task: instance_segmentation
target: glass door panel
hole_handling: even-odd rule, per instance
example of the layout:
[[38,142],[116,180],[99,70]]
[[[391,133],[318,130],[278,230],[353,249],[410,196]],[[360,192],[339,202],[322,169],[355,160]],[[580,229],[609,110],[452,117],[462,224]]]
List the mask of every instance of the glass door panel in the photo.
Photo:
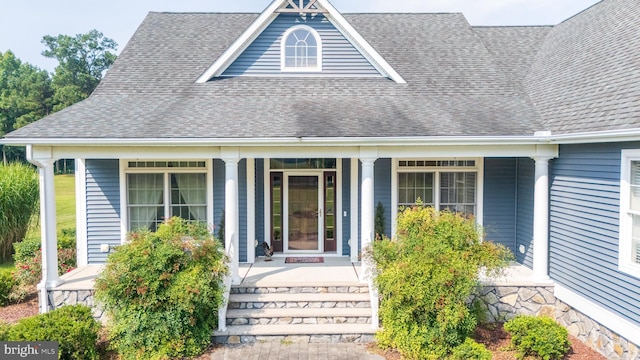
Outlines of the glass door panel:
[[319,251],[319,183],[319,176],[315,175],[313,176],[288,176],[288,250],[295,251]]

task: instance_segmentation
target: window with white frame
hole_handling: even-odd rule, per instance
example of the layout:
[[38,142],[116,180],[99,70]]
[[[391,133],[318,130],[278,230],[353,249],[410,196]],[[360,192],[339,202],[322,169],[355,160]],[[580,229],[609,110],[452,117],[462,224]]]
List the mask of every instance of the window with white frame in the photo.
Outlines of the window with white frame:
[[313,28],[304,25],[300,25],[292,28],[287,31],[282,38],[281,51],[281,65],[282,71],[289,71],[314,72],[321,71],[322,67],[322,45],[321,40],[318,34]]
[[620,237],[619,260],[620,269],[635,276],[640,277],[640,150],[623,150],[622,155],[621,201],[620,222]]
[[126,170],[127,194],[128,228],[131,231],[142,229],[156,230],[159,224],[171,217],[177,216],[187,220],[207,222],[207,164],[203,161],[130,161]]
[[475,160],[400,160],[398,164],[398,207],[420,204],[434,207],[439,210],[448,210],[473,215],[477,215],[477,204],[478,170]]

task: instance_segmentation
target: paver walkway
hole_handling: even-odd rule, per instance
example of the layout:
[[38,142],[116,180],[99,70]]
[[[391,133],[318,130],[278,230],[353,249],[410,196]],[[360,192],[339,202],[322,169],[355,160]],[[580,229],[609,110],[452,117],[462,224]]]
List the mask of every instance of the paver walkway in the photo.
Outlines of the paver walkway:
[[257,343],[242,345],[227,345],[216,350],[211,354],[211,359],[220,360],[331,360],[385,360],[382,356],[368,353],[365,345],[349,343],[294,343],[290,344],[274,342]]

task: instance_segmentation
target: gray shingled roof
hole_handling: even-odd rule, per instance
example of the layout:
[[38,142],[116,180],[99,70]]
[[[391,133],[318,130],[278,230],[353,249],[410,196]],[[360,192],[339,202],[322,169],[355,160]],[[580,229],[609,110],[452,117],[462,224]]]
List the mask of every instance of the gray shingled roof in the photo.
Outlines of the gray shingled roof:
[[526,79],[526,89],[539,110],[545,122],[546,127],[555,134],[565,134],[598,131],[636,129],[640,127],[640,5],[638,0],[605,0],[560,24],[551,31]]
[[[544,127],[538,113],[529,98],[514,81],[522,77],[522,65],[530,61],[536,50],[515,51],[510,55],[523,57],[512,70],[503,71],[508,62],[488,50],[487,31],[473,29],[461,14],[353,14],[344,16],[368,42],[407,80],[407,84],[399,84],[386,79],[326,78],[279,78],[245,77],[216,79],[205,84],[195,84],[196,80],[249,25],[258,14],[197,14],[149,13],[103,81],[89,99],[10,134],[10,138],[63,138],[76,139],[109,138],[220,138],[301,137],[512,136],[530,136]],[[539,30],[520,36],[540,37]]]

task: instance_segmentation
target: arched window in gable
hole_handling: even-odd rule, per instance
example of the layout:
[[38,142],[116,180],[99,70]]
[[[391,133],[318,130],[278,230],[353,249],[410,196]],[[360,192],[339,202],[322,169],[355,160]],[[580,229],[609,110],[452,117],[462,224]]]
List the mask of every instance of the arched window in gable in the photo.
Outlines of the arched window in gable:
[[291,28],[285,33],[282,39],[281,54],[281,68],[283,72],[317,72],[322,71],[322,45],[320,37],[314,29],[308,26],[300,25]]

